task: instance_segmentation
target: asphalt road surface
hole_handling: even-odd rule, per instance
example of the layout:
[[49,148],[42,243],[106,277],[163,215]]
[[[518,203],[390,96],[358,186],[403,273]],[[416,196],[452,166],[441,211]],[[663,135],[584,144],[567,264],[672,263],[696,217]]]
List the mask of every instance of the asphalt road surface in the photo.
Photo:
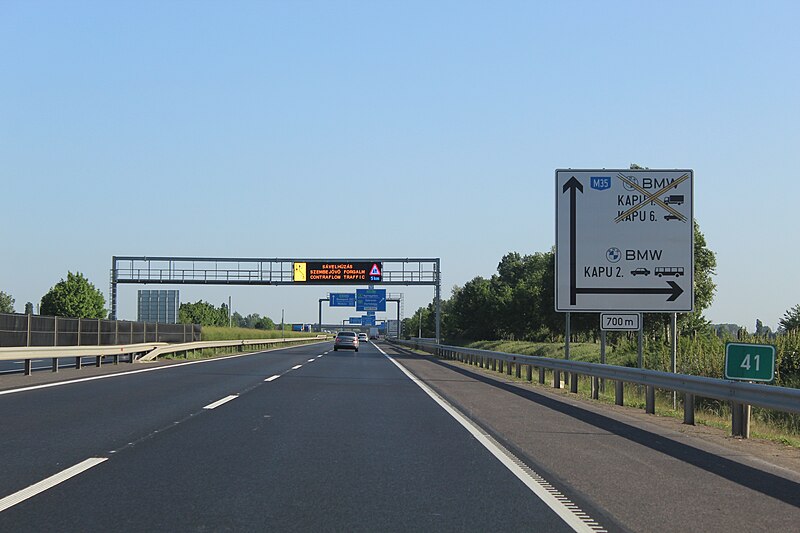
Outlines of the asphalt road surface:
[[0,531],[560,531],[625,530],[608,514],[585,499],[580,507],[571,500],[569,487],[553,487],[508,453],[491,436],[430,394],[373,344],[363,344],[359,352],[333,351],[330,342],[180,365],[134,365],[136,372],[111,374],[87,373],[82,381],[41,388],[0,390]]

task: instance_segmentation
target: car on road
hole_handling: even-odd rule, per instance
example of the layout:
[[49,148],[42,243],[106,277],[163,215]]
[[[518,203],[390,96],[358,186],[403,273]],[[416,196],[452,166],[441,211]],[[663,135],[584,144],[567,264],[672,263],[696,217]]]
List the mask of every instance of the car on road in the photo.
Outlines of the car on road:
[[642,267],[640,267],[631,271],[631,274],[635,276],[640,275],[649,276],[651,272],[646,268]]
[[337,333],[334,342],[334,351],[338,351],[340,349],[352,349],[357,352],[359,348],[359,339],[356,333],[352,331],[341,331]]
[[366,333],[358,333],[358,338],[359,342],[369,342],[369,339]]

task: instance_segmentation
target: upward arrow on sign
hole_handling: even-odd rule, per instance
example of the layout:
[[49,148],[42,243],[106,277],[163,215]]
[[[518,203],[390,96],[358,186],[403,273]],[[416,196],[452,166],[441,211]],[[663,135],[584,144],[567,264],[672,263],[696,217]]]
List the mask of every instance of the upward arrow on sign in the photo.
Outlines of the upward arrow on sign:
[[577,203],[577,192],[583,193],[583,186],[574,175],[564,184],[562,189],[562,194],[569,191],[570,197],[569,229],[570,279],[570,305],[575,306],[578,294],[630,294],[634,295],[655,294],[662,294],[669,295],[666,301],[675,301],[684,291],[675,281],[667,281],[668,287],[634,288],[594,287],[577,287],[576,261]]

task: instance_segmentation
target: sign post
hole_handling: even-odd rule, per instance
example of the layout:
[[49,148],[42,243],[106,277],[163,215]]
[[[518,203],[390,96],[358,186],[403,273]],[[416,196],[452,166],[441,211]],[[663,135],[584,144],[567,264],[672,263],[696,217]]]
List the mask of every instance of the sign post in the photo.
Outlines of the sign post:
[[[768,345],[737,343],[728,342],[726,346],[725,357],[725,379],[736,380],[770,382],[774,380],[775,363],[776,359],[774,346]],[[744,438],[749,438],[750,420],[750,405],[733,402],[731,406],[732,418],[732,435]]]

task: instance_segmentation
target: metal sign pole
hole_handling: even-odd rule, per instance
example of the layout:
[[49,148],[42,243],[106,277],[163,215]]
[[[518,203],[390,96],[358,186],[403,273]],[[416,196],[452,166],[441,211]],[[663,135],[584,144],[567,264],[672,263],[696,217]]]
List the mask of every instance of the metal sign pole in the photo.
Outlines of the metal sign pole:
[[[671,318],[671,373],[677,373],[677,313],[672,313]],[[673,390],[673,410],[677,410],[677,392]]]

